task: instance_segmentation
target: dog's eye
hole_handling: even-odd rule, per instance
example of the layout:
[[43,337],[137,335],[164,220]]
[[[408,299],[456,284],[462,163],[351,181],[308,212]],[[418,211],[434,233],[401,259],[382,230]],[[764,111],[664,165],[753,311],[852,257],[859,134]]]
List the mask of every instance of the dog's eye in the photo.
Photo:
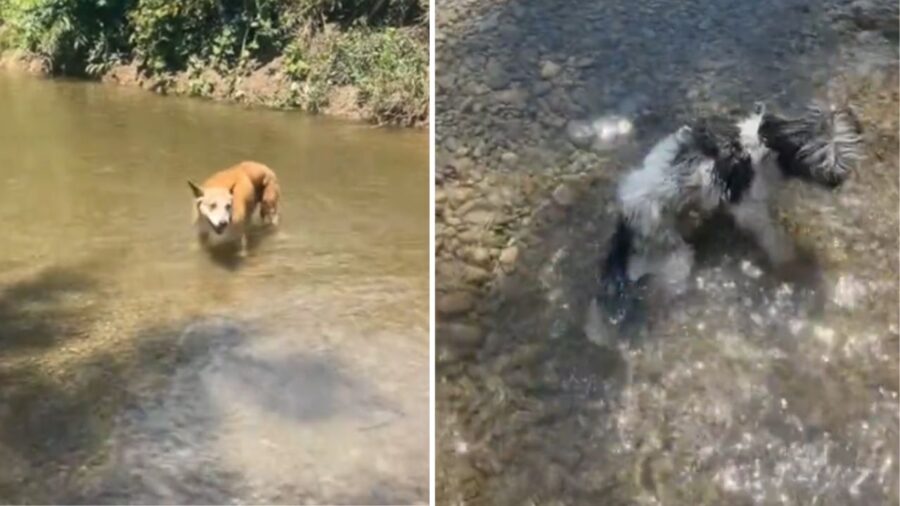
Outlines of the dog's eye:
[[211,205],[210,203],[210,208],[211,210],[215,210],[217,206],[217,204],[216,203],[212,203]]
[[231,211],[232,207],[232,205],[230,204],[226,204],[225,209],[226,207],[226,211]]

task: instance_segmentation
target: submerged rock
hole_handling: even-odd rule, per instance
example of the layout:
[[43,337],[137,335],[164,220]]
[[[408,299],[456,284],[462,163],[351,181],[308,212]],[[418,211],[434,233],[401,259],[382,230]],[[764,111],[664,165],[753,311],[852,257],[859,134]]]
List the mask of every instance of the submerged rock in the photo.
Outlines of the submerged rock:
[[566,127],[566,132],[570,141],[576,146],[580,148],[587,148],[591,146],[594,141],[595,135],[593,127],[589,122],[583,121],[570,121]]
[[852,275],[847,274],[840,277],[834,288],[833,302],[840,307],[847,309],[851,309],[855,308],[866,294],[866,286]]
[[576,197],[575,191],[566,183],[562,183],[553,191],[552,198],[559,206],[568,207],[575,203]]
[[546,61],[541,65],[540,74],[543,79],[551,79],[559,75],[562,69],[561,66],[551,61]]
[[505,269],[509,269],[515,264],[518,257],[519,252],[518,247],[512,246],[507,248],[502,251],[499,257],[499,261]]
[[474,325],[466,323],[439,323],[436,330],[437,339],[443,344],[449,344],[455,346],[466,348],[476,347],[482,343],[484,339],[484,334],[480,328]]
[[454,316],[468,312],[474,306],[474,297],[471,293],[463,291],[457,291],[438,295],[436,302],[436,308],[439,314],[443,316]]

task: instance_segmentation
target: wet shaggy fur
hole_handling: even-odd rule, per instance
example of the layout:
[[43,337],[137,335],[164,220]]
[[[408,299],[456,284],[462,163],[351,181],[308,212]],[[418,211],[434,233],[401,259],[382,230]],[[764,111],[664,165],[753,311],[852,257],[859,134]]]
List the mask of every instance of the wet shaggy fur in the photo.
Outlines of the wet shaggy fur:
[[[848,178],[861,158],[861,126],[850,107],[836,108],[813,103],[801,117],[789,118],[766,112],[763,104],[757,104],[752,114],[737,123],[725,118],[706,118],[682,127],[657,143],[646,156],[641,165],[625,175],[617,188],[618,223],[600,267],[600,290],[592,309],[602,311],[605,320],[617,327],[634,323],[641,287],[648,278],[661,282],[668,292],[677,294],[685,290],[693,262],[693,252],[677,229],[678,218],[691,209],[706,217],[719,210],[729,212],[737,225],[751,234],[775,266],[791,261],[795,254],[792,243],[773,221],[769,207],[770,196],[786,178],[797,178],[829,188],[837,188]],[[597,315],[590,315],[589,320],[597,321]]]

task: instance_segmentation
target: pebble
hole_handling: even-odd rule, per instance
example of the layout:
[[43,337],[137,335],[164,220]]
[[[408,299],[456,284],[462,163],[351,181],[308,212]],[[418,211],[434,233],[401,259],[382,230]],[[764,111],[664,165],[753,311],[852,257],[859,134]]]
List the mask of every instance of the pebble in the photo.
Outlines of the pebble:
[[741,262],[741,271],[747,276],[753,279],[758,279],[762,274],[761,269],[749,261],[745,260]]
[[559,75],[562,69],[560,65],[555,63],[551,61],[546,61],[541,64],[540,74],[543,79],[551,79]]
[[482,242],[485,233],[479,230],[465,230],[458,235],[459,240],[464,243],[477,243]]
[[439,313],[444,316],[454,316],[466,313],[474,306],[474,297],[471,293],[464,291],[458,291],[438,295],[436,302],[436,308]]
[[468,223],[473,225],[484,226],[490,225],[498,221],[498,213],[491,210],[475,208],[464,215],[464,220]]
[[455,207],[460,205],[468,201],[473,192],[472,188],[459,187],[449,190],[448,194],[448,198],[451,205]]
[[464,175],[472,169],[473,163],[471,159],[465,157],[461,157],[454,160],[450,165],[456,169],[460,174]]
[[510,199],[510,197],[500,192],[494,191],[489,194],[487,198],[488,203],[495,207],[503,207]]
[[475,247],[470,250],[469,254],[469,258],[472,263],[479,266],[486,267],[490,265],[491,259],[491,255],[490,251],[486,248],[482,247]]
[[447,192],[441,189],[436,189],[434,193],[434,198],[435,204],[439,206],[446,202],[447,198]]
[[502,250],[499,257],[499,261],[504,268],[509,269],[513,267],[518,257],[519,252],[518,247],[512,246]]
[[566,131],[568,139],[577,147],[582,148],[588,148],[595,141],[595,132],[593,127],[590,123],[583,121],[570,121],[566,126]]
[[509,82],[509,78],[501,65],[496,60],[491,59],[485,67],[485,84],[494,90],[498,90],[506,87]]
[[520,106],[527,98],[527,93],[525,90],[518,88],[511,88],[496,92],[494,96],[497,101],[501,103]]
[[842,275],[839,279],[835,286],[833,300],[837,306],[848,309],[852,309],[856,307],[861,299],[865,296],[866,287],[861,283],[852,275]]
[[814,336],[828,348],[832,348],[834,344],[835,335],[835,331],[833,329],[817,325],[814,329]]
[[438,88],[442,91],[452,91],[455,83],[455,79],[453,74],[445,74],[437,78],[436,79],[436,84]]
[[510,166],[515,166],[518,161],[518,157],[515,153],[511,152],[504,152],[501,156],[501,160],[505,165]]
[[451,323],[438,323],[436,331],[436,339],[442,344],[450,344],[456,346],[465,348],[476,347],[482,343],[484,339],[484,334],[481,329],[474,325],[465,323],[449,322]]
[[550,83],[545,81],[540,81],[535,83],[532,87],[532,92],[538,96],[542,96],[549,92],[554,86]]
[[480,21],[475,24],[475,29],[479,31],[489,31],[494,29],[498,26],[499,22],[499,17],[498,13],[494,13],[484,17]]
[[470,265],[466,265],[463,272],[463,277],[464,281],[474,284],[480,284],[488,281],[491,277],[490,272],[482,268]]
[[575,202],[576,198],[575,191],[567,184],[563,183],[556,187],[552,194],[553,200],[559,205],[565,207],[571,206]]

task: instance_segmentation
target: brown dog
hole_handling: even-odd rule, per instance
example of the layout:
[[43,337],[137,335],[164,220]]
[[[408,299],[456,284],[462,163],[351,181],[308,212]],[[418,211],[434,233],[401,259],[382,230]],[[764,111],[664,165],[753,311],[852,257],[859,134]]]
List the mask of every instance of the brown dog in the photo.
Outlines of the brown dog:
[[246,255],[247,237],[247,229],[258,204],[263,223],[274,225],[278,225],[278,207],[280,190],[275,173],[263,164],[246,161],[212,175],[200,186],[188,181],[196,199],[194,209],[194,224],[201,244],[208,248],[239,241],[240,248],[239,255]]

